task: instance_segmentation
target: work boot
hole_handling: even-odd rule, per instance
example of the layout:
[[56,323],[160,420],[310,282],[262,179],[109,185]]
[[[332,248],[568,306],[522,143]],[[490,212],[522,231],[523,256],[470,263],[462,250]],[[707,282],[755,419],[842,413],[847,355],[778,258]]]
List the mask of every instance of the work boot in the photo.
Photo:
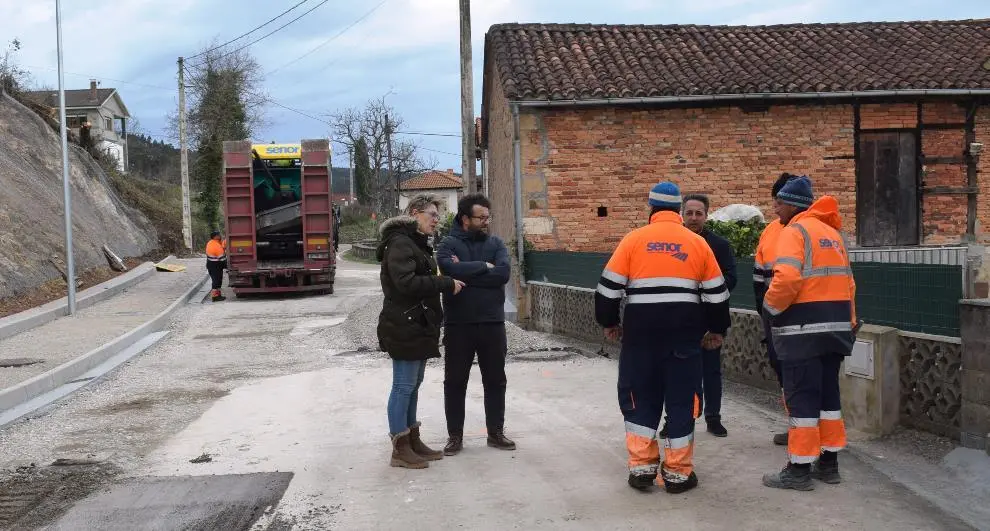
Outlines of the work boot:
[[420,429],[421,423],[417,422],[414,426],[410,427],[410,446],[414,453],[429,461],[440,460],[443,456],[443,452],[439,451],[433,450],[423,443],[420,437]]
[[410,432],[408,429],[400,433],[392,436],[393,450],[390,463],[391,467],[400,467],[412,469],[423,469],[429,466],[428,462],[413,451],[410,444]]
[[772,474],[767,474],[763,476],[763,484],[768,487],[782,489],[790,489],[802,491],[809,491],[814,490],[814,485],[811,479],[810,466],[799,467],[789,462],[780,473]]
[[727,431],[725,427],[721,424],[720,420],[720,416],[713,416],[709,417],[706,417],[707,431],[717,437],[727,437]]
[[453,456],[461,452],[463,448],[463,435],[450,435],[443,451],[444,455],[449,456]]
[[661,473],[666,492],[672,494],[677,494],[685,492],[698,486],[698,479],[693,470],[685,480],[682,475],[672,473],[664,469],[661,464]]
[[487,445],[490,447],[502,450],[507,450],[511,451],[516,449],[516,444],[505,436],[503,429],[499,428],[500,429],[490,430],[487,440]]
[[638,474],[630,473],[628,477],[628,484],[635,489],[642,491],[646,491],[656,484],[657,473],[645,474]]
[[810,474],[812,478],[828,484],[841,484],[841,477],[839,472],[837,459],[833,458],[829,459],[824,456],[812,464]]
[[784,433],[773,434],[773,444],[780,446],[788,446],[788,432],[782,432]]
[[211,293],[212,297],[212,301],[215,302],[226,300],[226,297],[223,296],[221,290],[217,289],[213,289]]

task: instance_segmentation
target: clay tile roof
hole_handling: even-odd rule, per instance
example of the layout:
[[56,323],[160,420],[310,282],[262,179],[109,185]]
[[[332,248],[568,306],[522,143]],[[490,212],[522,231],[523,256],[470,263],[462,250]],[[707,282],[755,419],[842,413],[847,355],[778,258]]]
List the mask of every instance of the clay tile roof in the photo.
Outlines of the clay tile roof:
[[509,101],[540,100],[571,100],[732,94],[833,92],[920,89],[990,89],[990,20],[749,26],[538,24],[501,24],[490,27],[486,41],[486,66],[497,70]]
[[431,171],[420,174],[403,181],[400,186],[402,190],[433,190],[462,188],[462,181],[459,175],[454,173],[451,169],[445,172],[439,171]]

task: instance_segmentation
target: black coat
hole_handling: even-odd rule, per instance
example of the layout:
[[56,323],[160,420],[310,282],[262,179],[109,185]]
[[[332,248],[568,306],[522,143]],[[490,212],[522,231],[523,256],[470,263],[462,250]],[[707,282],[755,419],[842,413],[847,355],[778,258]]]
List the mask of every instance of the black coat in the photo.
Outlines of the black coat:
[[[475,237],[456,224],[452,228],[449,236],[445,237],[437,248],[437,258],[441,272],[465,283],[466,287],[456,296],[444,294],[445,324],[504,323],[505,284],[510,280],[510,265],[507,248],[497,236]],[[488,268],[487,263],[493,264],[495,268]],[[455,255],[459,261],[453,262]]]
[[406,216],[399,216],[388,220],[381,227],[381,242],[377,251],[377,257],[381,263],[381,283],[384,296],[383,308],[379,318],[377,332],[380,348],[394,359],[413,361],[439,357],[439,340],[443,314],[440,293],[454,289],[453,278],[439,276],[436,262],[426,236],[418,231],[416,219]]
[[736,262],[731,244],[726,239],[706,228],[702,231],[701,236],[706,240],[713,252],[720,268],[728,290],[732,292],[737,284]]

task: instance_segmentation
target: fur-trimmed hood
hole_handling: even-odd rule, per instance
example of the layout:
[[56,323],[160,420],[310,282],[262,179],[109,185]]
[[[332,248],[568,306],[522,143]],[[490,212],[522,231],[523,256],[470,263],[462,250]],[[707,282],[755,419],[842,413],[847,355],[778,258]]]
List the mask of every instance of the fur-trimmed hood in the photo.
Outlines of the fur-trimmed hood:
[[380,242],[376,254],[379,262],[383,259],[385,249],[393,237],[400,234],[410,237],[410,238],[418,234],[418,223],[415,218],[407,215],[400,215],[390,218],[381,224],[379,231],[380,233]]

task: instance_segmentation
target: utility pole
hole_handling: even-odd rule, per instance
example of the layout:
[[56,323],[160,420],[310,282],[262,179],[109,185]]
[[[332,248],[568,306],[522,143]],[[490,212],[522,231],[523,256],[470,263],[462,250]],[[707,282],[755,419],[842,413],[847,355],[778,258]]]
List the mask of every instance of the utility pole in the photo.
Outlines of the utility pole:
[[349,202],[354,200],[355,196],[354,170],[355,168],[353,157],[354,157],[354,147],[348,144],[349,162]]
[[186,130],[187,126],[186,119],[184,72],[184,57],[178,57],[179,123],[180,167],[182,194],[183,222],[183,236],[186,247],[192,250],[191,215],[187,139]]
[[71,189],[65,105],[62,34],[61,23],[61,0],[56,0],[57,52],[59,95],[59,115],[62,157],[62,167],[66,248],[66,272],[68,312],[72,316],[76,310],[76,282],[73,249],[71,209]]
[[460,46],[461,90],[462,140],[462,153],[463,193],[472,193],[477,190],[475,172],[475,121],[473,113],[473,77],[471,39],[470,0],[460,0]]
[[[391,124],[387,112],[385,115],[385,132],[387,160],[389,180],[390,182],[394,177],[392,147],[391,138]],[[395,195],[394,200],[390,197],[391,202],[390,209],[394,208],[394,215],[398,215],[399,211],[399,200],[398,183],[396,179],[394,186]]]

